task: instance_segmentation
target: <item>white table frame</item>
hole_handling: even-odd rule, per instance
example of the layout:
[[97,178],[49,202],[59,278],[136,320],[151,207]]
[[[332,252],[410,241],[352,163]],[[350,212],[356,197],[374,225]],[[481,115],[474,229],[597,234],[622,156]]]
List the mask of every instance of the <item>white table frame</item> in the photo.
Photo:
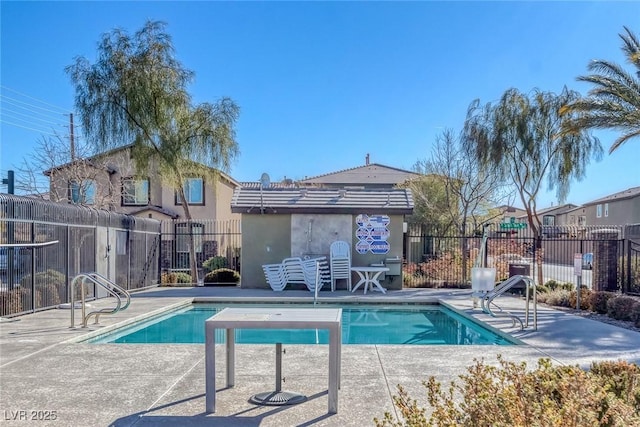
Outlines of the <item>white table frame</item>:
[[355,292],[359,286],[364,284],[364,294],[368,293],[367,292],[368,288],[373,291],[374,290],[372,286],[376,286],[381,293],[386,293],[386,289],[381,286],[378,279],[381,273],[390,271],[388,267],[360,266],[355,267],[351,267],[351,271],[356,272],[360,278],[359,282],[355,285],[351,291]]
[[342,309],[314,308],[226,308],[205,321],[206,341],[205,345],[206,413],[215,412],[216,392],[215,369],[215,329],[226,329],[226,371],[227,387],[233,387],[235,383],[235,329],[328,329],[330,333],[329,348],[328,393],[328,412],[334,414],[338,412],[338,390],[340,386],[341,354],[341,328]]

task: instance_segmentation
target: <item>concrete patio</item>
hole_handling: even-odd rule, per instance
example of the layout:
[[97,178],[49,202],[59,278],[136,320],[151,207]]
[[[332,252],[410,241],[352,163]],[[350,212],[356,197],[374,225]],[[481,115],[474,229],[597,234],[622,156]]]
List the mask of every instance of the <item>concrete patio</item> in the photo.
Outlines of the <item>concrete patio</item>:
[[[132,322],[170,306],[200,298],[245,299],[280,300],[302,298],[309,301],[313,298],[308,291],[241,290],[237,288],[216,287],[212,288],[159,288],[133,294],[130,308],[113,316],[102,316],[100,326],[70,329],[70,310],[55,309],[19,317],[16,321],[0,323],[0,421],[1,425],[116,426],[191,426],[210,425],[233,426],[372,426],[374,417],[382,418],[385,411],[395,412],[391,399],[400,383],[420,402],[426,401],[421,381],[433,376],[442,381],[455,380],[477,357],[494,364],[499,353],[507,360],[524,361],[532,367],[540,357],[549,357],[558,363],[587,365],[596,360],[625,360],[640,363],[640,333],[620,328],[541,306],[538,312],[538,330],[513,328],[510,319],[489,317],[473,307],[469,291],[413,289],[364,296],[343,291],[321,293],[321,300],[334,297],[346,301],[381,300],[415,302],[441,300],[524,342],[518,346],[445,346],[343,345],[341,385],[337,415],[327,412],[327,389],[328,345],[287,345],[283,361],[284,389],[308,395],[308,401],[294,406],[257,406],[248,402],[250,395],[274,389],[274,345],[238,345],[236,352],[236,387],[224,388],[224,346],[217,345],[216,356],[221,366],[216,369],[218,389],[215,414],[205,414],[204,344],[154,345],[85,344],[72,341],[123,322]],[[525,301],[514,297],[502,297],[498,303],[515,314],[523,314]],[[54,415],[56,420],[31,421],[32,416]],[[91,303],[99,307],[108,301]]]

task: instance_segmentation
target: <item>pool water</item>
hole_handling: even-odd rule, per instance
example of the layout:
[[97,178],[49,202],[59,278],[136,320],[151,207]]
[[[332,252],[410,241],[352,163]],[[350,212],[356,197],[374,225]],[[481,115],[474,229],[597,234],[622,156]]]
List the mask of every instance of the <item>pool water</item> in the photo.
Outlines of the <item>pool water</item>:
[[[346,305],[322,304],[322,307],[332,308],[337,307],[342,308],[342,344],[390,344],[413,345],[513,345],[514,343],[484,327],[480,324],[439,304],[417,305],[362,305],[358,304]],[[204,327],[205,320],[227,306],[272,307],[275,304],[208,304],[196,303],[185,309],[95,338],[90,343],[145,343],[149,344],[176,343],[205,343]],[[267,344],[279,342],[285,344],[329,344],[329,334],[328,330],[268,329],[237,329],[235,333],[236,343],[253,344]],[[216,330],[216,342],[224,342],[224,330]],[[300,307],[301,305],[287,304],[291,307]]]

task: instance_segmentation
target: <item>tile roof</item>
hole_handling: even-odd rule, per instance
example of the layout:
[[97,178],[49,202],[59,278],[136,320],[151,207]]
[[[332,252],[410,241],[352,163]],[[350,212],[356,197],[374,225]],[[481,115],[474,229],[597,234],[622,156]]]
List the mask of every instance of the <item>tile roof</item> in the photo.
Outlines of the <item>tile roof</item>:
[[265,213],[269,214],[304,213],[363,213],[412,214],[414,205],[410,189],[368,190],[305,188],[297,188],[287,189],[271,188],[262,190],[258,189],[240,187],[235,189],[231,204],[232,213],[255,214]]
[[355,185],[378,184],[396,185],[421,176],[421,174],[376,163],[366,165],[352,168],[326,174],[308,178],[300,181],[300,183],[307,184],[350,184]]
[[609,202],[617,200],[621,200],[635,197],[640,196],[640,186],[634,187],[600,198],[595,200],[584,204],[585,206],[605,202]]

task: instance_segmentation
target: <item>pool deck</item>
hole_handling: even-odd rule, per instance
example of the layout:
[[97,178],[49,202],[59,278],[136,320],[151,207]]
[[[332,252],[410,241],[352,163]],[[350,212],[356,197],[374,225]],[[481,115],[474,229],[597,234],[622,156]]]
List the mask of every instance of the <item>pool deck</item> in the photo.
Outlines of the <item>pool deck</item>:
[[[440,300],[524,342],[521,346],[445,346],[343,345],[341,385],[337,415],[327,412],[328,345],[285,345],[286,353],[283,357],[283,389],[306,394],[308,401],[294,406],[257,406],[247,401],[253,394],[275,389],[274,345],[238,345],[236,349],[236,387],[225,388],[223,345],[216,346],[216,357],[221,366],[216,369],[218,390],[215,414],[205,414],[204,344],[154,345],[85,344],[72,341],[125,321],[133,321],[169,306],[208,297],[280,300],[301,298],[312,302],[313,296],[306,291],[273,291],[215,287],[211,288],[159,288],[133,294],[130,308],[113,316],[102,316],[100,326],[70,329],[70,310],[56,309],[19,317],[17,321],[0,323],[0,425],[111,426],[353,426],[374,425],[373,417],[382,418],[386,411],[394,413],[392,398],[401,383],[421,404],[427,396],[421,383],[431,375],[444,382],[455,381],[476,358],[494,364],[498,354],[511,361],[523,361],[532,367],[540,357],[548,357],[559,363],[586,366],[596,360],[627,360],[640,364],[640,333],[616,327],[543,306],[538,308],[538,330],[513,328],[509,319],[489,317],[473,306],[469,291],[421,289],[389,291],[386,295],[322,291],[320,299],[337,298],[343,301],[383,300],[413,302]],[[497,301],[500,306],[516,314],[524,313],[524,300],[514,297],[501,297]],[[55,411],[55,421],[31,421],[31,415],[50,415]],[[91,303],[97,307],[104,306],[106,300]]]

